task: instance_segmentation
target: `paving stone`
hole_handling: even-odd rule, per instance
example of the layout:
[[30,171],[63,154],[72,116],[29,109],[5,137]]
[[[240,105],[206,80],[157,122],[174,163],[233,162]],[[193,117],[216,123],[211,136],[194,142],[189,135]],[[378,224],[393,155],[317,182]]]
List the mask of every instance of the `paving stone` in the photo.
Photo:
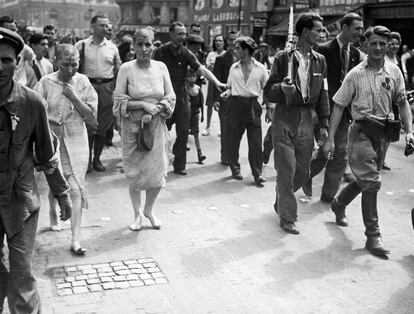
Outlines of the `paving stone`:
[[91,266],[96,269],[99,268],[106,268],[110,267],[109,263],[102,263],[100,264],[96,264]]
[[88,269],[92,269],[92,265],[90,264],[85,264],[87,265],[83,265],[77,266],[77,269],[81,271]]
[[103,287],[99,284],[95,284],[88,286],[88,287],[91,292],[102,291],[103,289]]
[[86,281],[84,280],[80,280],[78,281],[73,281],[72,284],[73,287],[86,286]]
[[163,278],[165,277],[163,273],[159,272],[154,272],[156,273],[152,273],[151,275],[154,279],[157,278]]
[[120,265],[122,266],[115,266],[113,267],[113,271],[126,270],[128,269],[128,267],[124,265]]
[[60,289],[62,290],[58,290],[57,293],[60,297],[61,296],[73,295],[73,293],[72,289]]
[[96,269],[86,269],[82,271],[84,275],[95,274],[97,272]]
[[88,278],[86,275],[79,275],[81,276],[76,276],[75,279],[76,281],[85,280]]
[[127,276],[127,280],[129,281],[134,280],[139,280],[139,276],[135,274],[131,274]]
[[124,265],[123,262],[111,262],[110,265],[112,267],[123,266]]
[[90,285],[99,284],[100,282],[101,281],[97,278],[93,278],[91,279],[87,279],[86,281],[88,285]]
[[168,280],[165,278],[156,278],[155,280],[156,284],[164,284],[168,283]]
[[144,286],[144,282],[140,280],[130,280],[132,281],[128,281],[131,287],[137,287]]
[[106,268],[101,268],[97,269],[98,273],[100,273],[113,272],[113,269],[110,267],[104,267]]
[[64,278],[66,275],[66,273],[63,268],[58,268],[53,270],[53,277],[56,278]]
[[88,279],[94,278],[98,278],[98,274],[94,273],[96,274],[91,274],[87,275]]
[[114,272],[118,275],[127,275],[131,274],[131,271],[128,269],[125,269],[116,271]]
[[56,287],[58,290],[66,288],[70,288],[72,287],[71,283],[67,282],[68,283],[56,283]]
[[113,279],[116,283],[117,282],[126,281],[126,277],[124,276],[114,276]]
[[98,277],[102,278],[100,277],[103,277],[115,276],[115,273],[113,272],[108,272],[104,273],[100,273],[99,272]]
[[83,274],[79,271],[69,271],[68,273],[67,271],[67,276],[74,277],[80,275],[81,275]]
[[160,269],[157,267],[151,267],[153,268],[149,268],[146,270],[150,273],[160,272]]
[[158,266],[154,263],[143,263],[143,266],[146,268],[151,268],[156,267]]
[[115,285],[116,288],[121,289],[129,288],[130,286],[128,282],[129,281],[123,281],[121,282],[116,282]]
[[88,293],[89,291],[89,289],[85,286],[80,286],[78,287],[74,287],[73,289],[73,293],[76,294]]
[[126,265],[138,264],[138,261],[136,260],[127,260],[122,262]]
[[129,264],[128,267],[130,269],[141,269],[144,267],[140,264]]
[[103,289],[106,290],[115,289],[115,283],[113,282],[106,282],[102,284]]
[[141,278],[139,279],[144,280],[151,279],[152,278],[150,274],[142,274],[138,276]]
[[101,277],[100,280],[102,283],[112,282],[113,281],[112,277]]
[[66,277],[65,280],[67,282],[71,282],[75,281],[75,277],[74,277],[68,276],[70,277]]
[[138,259],[138,263],[151,263],[155,261],[151,258],[145,258],[143,259]]
[[72,266],[70,267],[66,267],[66,272],[76,272],[77,271],[77,267],[76,266]]
[[144,282],[145,285],[154,285],[155,283],[156,282],[152,279],[145,279]]
[[136,274],[145,274],[148,272],[144,269],[131,269],[131,273]]

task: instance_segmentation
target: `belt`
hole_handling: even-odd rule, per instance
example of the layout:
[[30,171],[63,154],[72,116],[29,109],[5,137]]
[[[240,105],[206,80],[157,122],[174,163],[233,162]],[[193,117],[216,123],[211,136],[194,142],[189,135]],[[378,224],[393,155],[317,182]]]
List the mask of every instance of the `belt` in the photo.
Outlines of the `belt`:
[[108,83],[114,80],[112,79],[114,78],[89,78],[89,81],[94,84],[99,84],[97,85],[101,84]]

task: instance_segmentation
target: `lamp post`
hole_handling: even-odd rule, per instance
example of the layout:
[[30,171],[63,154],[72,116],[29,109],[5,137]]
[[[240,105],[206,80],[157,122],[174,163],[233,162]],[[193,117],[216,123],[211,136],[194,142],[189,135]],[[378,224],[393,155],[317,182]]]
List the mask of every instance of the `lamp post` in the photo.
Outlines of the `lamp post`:
[[238,11],[237,29],[240,34],[241,26],[241,12],[242,4],[242,0],[239,0]]

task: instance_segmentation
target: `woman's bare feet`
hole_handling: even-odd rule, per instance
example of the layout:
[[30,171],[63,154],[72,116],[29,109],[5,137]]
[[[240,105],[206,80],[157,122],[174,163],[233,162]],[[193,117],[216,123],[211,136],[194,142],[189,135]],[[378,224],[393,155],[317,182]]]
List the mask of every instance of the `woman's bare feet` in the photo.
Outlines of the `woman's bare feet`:
[[139,216],[133,223],[129,225],[129,229],[132,231],[139,231],[142,227],[142,223],[143,217],[144,216],[140,215]]
[[161,220],[156,217],[156,216],[151,213],[146,213],[144,210],[144,216],[150,221],[151,225],[154,229],[160,229],[162,224]]

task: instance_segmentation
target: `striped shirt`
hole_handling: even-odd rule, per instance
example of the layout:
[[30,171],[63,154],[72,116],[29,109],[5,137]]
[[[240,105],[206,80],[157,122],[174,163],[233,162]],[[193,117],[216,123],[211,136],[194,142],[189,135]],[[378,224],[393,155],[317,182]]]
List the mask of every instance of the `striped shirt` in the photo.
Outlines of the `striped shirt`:
[[383,67],[378,72],[368,66],[366,57],[364,61],[352,69],[346,76],[341,86],[333,98],[334,102],[341,107],[345,107],[351,104],[351,112],[354,120],[360,120],[366,117],[370,117],[382,119],[386,118],[388,114],[392,113],[392,103],[401,103],[406,97],[404,79],[400,69],[395,65],[385,60]]

